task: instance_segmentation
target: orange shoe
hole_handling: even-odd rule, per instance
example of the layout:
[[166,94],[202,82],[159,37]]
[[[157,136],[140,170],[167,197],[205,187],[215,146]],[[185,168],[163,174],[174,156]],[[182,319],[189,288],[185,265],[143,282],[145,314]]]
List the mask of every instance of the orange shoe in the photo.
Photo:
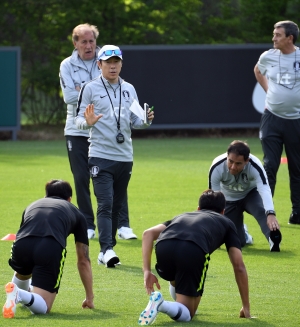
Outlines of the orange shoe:
[[7,298],[2,310],[4,319],[5,318],[12,318],[15,316],[16,308],[16,304],[18,291],[18,287],[12,282],[10,282],[6,284],[5,289]]

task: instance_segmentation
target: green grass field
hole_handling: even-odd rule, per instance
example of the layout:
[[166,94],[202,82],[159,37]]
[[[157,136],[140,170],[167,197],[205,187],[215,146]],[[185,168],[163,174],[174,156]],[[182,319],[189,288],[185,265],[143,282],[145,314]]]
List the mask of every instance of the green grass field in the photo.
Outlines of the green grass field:
[[[90,241],[90,253],[94,278],[95,310],[81,310],[81,304],[85,294],[77,271],[73,235],[68,240],[68,253],[60,290],[50,314],[45,316],[31,315],[28,310],[18,305],[16,317],[12,319],[4,319],[0,316],[0,326],[48,326],[52,327],[71,326],[136,326],[139,314],[147,304],[148,297],[143,287],[143,276],[141,268],[141,234],[146,228],[169,219],[178,214],[196,209],[199,195],[207,186],[207,173],[212,160],[218,155],[226,151],[228,144],[235,138],[157,138],[155,139],[134,139],[134,163],[133,172],[129,187],[129,204],[131,225],[138,236],[138,240],[120,240],[115,249],[122,263],[120,267],[109,269],[98,265],[96,260],[99,252],[99,245],[97,239]],[[241,303],[231,266],[224,246],[212,255],[208,272],[205,291],[197,314],[188,326],[204,326],[208,327],[255,326],[259,327],[300,326],[299,301],[299,244],[300,226],[287,225],[291,207],[289,196],[288,172],[286,163],[280,166],[274,203],[283,236],[281,253],[270,253],[268,244],[253,217],[245,215],[245,220],[250,233],[254,238],[254,244],[243,249],[243,254],[249,277],[250,290],[251,314],[258,318],[249,320],[238,318]],[[7,234],[16,232],[19,226],[23,210],[31,202],[44,196],[44,186],[47,181],[53,178],[65,179],[73,183],[66,152],[64,141],[0,141],[0,188],[1,238]],[[0,294],[0,302],[5,302],[4,285],[11,280],[13,272],[7,263],[10,253],[12,241],[0,241],[0,284],[3,290]],[[187,324],[176,323],[165,315],[159,314],[153,326],[182,326]],[[252,153],[262,159],[262,152],[258,138],[247,138]],[[162,293],[167,300],[171,300],[168,290],[168,283],[160,279]],[[93,204],[96,211],[96,202],[93,195]],[[72,203],[77,204],[75,195]]]

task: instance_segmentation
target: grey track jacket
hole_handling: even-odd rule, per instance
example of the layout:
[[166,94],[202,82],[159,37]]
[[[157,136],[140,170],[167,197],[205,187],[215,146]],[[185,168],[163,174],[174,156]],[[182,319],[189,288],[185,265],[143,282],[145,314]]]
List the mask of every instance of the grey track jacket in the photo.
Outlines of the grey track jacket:
[[[82,87],[82,85],[90,80],[90,76],[88,71],[78,56],[78,51],[74,49],[71,56],[65,59],[61,62],[59,75],[61,88],[63,93],[64,101],[67,105],[67,114],[66,123],[64,131],[64,135],[75,136],[84,136],[88,138],[89,134],[87,130],[81,130],[77,129],[74,119],[75,119],[76,113],[77,104],[79,92],[74,88],[78,86]],[[92,79],[96,78],[101,72],[98,68],[96,58],[96,56],[91,71]],[[96,55],[100,49],[98,46],[96,49]]]
[[265,211],[270,210],[274,210],[273,200],[266,173],[259,159],[255,156],[251,154],[249,156],[249,161],[245,166],[243,171],[237,176],[230,174],[227,164],[227,152],[214,159],[209,171],[209,188],[216,191],[218,190],[222,191],[227,201],[237,201],[242,199],[253,189],[256,187],[262,199]]
[[[116,84],[110,85],[104,77],[101,75],[84,85],[80,92],[78,101],[77,114],[75,120],[77,127],[82,130],[90,129],[90,138],[89,157],[94,157],[123,162],[129,162],[133,161],[133,152],[131,134],[131,128],[140,129],[148,128],[149,124],[144,123],[144,121],[131,112],[129,109],[134,99],[138,100],[135,88],[130,84],[119,78],[121,85]],[[95,115],[104,114],[94,126],[87,125],[84,115],[85,110],[88,104],[94,104]],[[117,121],[119,114],[120,90],[121,92],[120,132],[124,135],[125,139],[124,143],[117,143],[116,138],[118,133],[117,126]],[[108,95],[100,77],[105,83],[109,96]],[[112,108],[109,97],[110,95],[114,108]]]

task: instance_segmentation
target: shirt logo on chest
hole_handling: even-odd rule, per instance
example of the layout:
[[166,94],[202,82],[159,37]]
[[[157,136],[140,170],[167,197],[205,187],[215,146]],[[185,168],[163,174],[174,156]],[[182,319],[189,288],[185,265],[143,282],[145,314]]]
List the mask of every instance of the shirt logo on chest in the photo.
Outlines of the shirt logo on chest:
[[246,173],[242,173],[241,176],[242,180],[246,183],[249,181]]
[[130,95],[129,91],[125,90],[123,91],[122,92],[123,96],[126,102],[128,102],[130,99]]

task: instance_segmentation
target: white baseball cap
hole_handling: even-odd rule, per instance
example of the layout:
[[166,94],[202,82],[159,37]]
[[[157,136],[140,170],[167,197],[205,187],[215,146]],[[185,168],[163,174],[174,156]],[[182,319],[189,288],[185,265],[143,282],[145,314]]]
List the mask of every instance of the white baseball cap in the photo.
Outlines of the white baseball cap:
[[107,60],[112,57],[118,57],[123,60],[122,56],[122,52],[119,47],[118,47],[114,45],[105,45],[99,50],[98,55],[98,60]]

